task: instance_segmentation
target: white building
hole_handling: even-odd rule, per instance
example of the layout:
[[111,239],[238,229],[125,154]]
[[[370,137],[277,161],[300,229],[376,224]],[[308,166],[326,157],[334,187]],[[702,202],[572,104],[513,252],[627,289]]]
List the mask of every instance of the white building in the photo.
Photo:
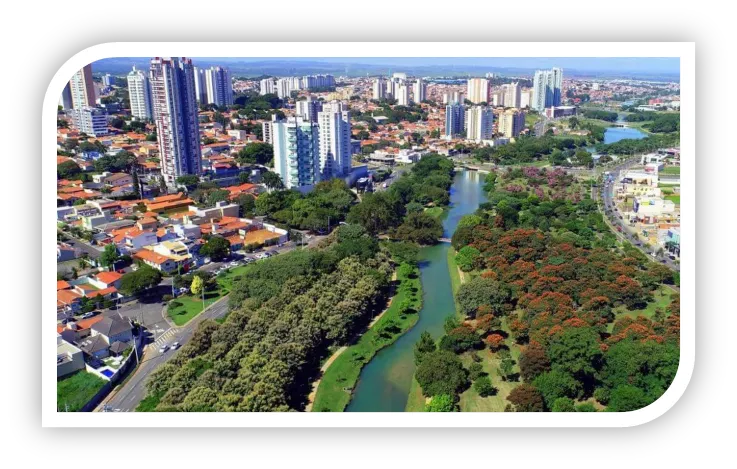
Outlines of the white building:
[[279,98],[290,98],[291,93],[294,89],[293,86],[292,79],[287,77],[288,78],[281,78],[276,81],[275,87],[275,91]]
[[533,94],[534,92],[532,88],[531,88],[521,92],[520,106],[518,107],[523,108],[530,108],[533,102]]
[[373,85],[372,99],[377,100],[381,100],[386,98],[385,92],[386,85],[384,78],[379,77],[374,80]]
[[153,118],[153,114],[150,83],[147,75],[142,71],[136,69],[134,65],[132,70],[127,76],[128,90],[131,109],[131,114],[135,117],[142,120],[148,120]]
[[467,87],[467,99],[476,104],[479,103],[490,103],[489,80],[484,78],[472,78],[468,80]]
[[394,159],[394,162],[404,164],[417,163],[421,159],[422,155],[419,151],[407,149],[401,149],[398,154]]
[[321,101],[317,100],[313,100],[310,95],[306,100],[297,101],[296,106],[296,114],[306,120],[313,122],[317,122],[318,113],[323,109],[323,105]]
[[404,84],[399,84],[395,86],[395,91],[396,93],[395,98],[397,101],[397,105],[409,106],[410,102],[409,89],[408,85]]
[[79,108],[75,107],[71,112],[73,125],[78,131],[94,137],[106,135],[109,133],[107,122],[107,115],[103,109],[91,107],[85,107]]
[[92,72],[91,65],[88,64],[73,75],[69,83],[71,93],[73,109],[94,106],[96,102],[96,97],[94,83],[92,77]]
[[417,78],[417,79],[413,85],[413,99],[415,103],[420,103],[426,99],[426,85],[421,78]]
[[198,112],[194,82],[194,68],[190,58],[157,58],[151,60],[150,77],[154,112],[161,165],[161,172],[167,185],[173,187],[178,177],[187,174],[199,175],[201,171],[201,157]]
[[207,93],[207,82],[205,70],[198,67],[194,67],[195,89],[196,98],[198,103],[203,104],[208,104]]
[[534,95],[532,104],[532,108],[542,112],[546,108],[556,106],[560,106],[562,93],[563,70],[560,68],[553,68],[550,70],[539,70],[535,72],[534,79]]
[[217,66],[209,69],[205,71],[207,91],[207,100],[208,104],[213,104],[219,106],[231,106],[233,103],[233,93],[231,76],[229,70],[225,68]]
[[498,126],[498,133],[507,138],[513,138],[518,136],[524,128],[525,124],[525,113],[514,109],[509,109],[500,114]]
[[260,81],[260,88],[259,95],[273,94],[277,93],[276,92],[276,87],[275,82],[273,78],[267,78]]
[[504,84],[502,87],[504,93],[503,104],[505,107],[518,108],[522,107],[521,104],[521,88],[518,83]]
[[326,179],[348,175],[351,169],[351,134],[350,113],[342,102],[334,101],[323,105],[323,110],[318,113],[319,135],[319,162],[321,178]]
[[443,93],[443,104],[464,104],[464,95],[462,92],[454,91],[452,92],[447,92]]
[[266,121],[262,122],[262,138],[265,143],[273,144],[273,123],[277,121],[277,116],[272,114],[272,121]]
[[476,142],[481,142],[487,140],[491,140],[493,135],[493,111],[489,108],[485,106],[475,106],[469,108],[466,113],[466,139]]
[[319,164],[320,160],[319,129],[317,124],[299,118],[295,118],[288,121],[272,121],[272,143],[274,147],[274,160],[275,172],[280,175],[286,188],[308,191],[320,180],[320,169]]

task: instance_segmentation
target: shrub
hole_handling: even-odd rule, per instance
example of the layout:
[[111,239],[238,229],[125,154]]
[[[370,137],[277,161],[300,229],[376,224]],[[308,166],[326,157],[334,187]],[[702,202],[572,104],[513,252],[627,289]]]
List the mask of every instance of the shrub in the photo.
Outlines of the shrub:
[[496,390],[493,386],[489,377],[487,376],[480,376],[473,384],[474,390],[482,397],[486,397],[495,394]]

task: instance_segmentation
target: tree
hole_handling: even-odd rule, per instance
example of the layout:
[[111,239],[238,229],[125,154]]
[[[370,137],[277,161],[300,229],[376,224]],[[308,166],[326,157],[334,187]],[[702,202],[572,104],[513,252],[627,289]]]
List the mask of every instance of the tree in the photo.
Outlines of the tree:
[[561,333],[553,336],[547,350],[547,354],[550,359],[553,369],[558,369],[575,377],[582,382],[590,379],[600,366],[602,354],[599,342],[599,335],[593,328],[583,327],[564,329]]
[[429,353],[424,357],[417,368],[415,376],[422,389],[425,396],[435,396],[441,394],[455,395],[467,387],[468,383],[467,373],[460,360],[454,353],[443,350],[438,350]]
[[544,402],[541,393],[532,385],[524,383],[512,389],[507,398],[515,407],[515,411],[520,412],[544,412]]
[[240,172],[238,177],[240,185],[241,184],[245,184],[250,182],[250,174],[246,171],[242,171],[244,172]]
[[256,200],[254,196],[250,194],[240,194],[236,200],[236,202],[240,208],[240,216],[244,217],[253,216],[256,205]]
[[577,397],[581,385],[568,374],[558,370],[553,370],[541,374],[534,379],[533,384],[540,392],[543,396],[547,408],[552,409],[553,404],[558,398],[563,397],[572,398]]
[[470,281],[461,285],[456,296],[461,312],[468,317],[475,317],[479,307],[483,305],[488,305],[495,316],[501,316],[506,315],[511,308],[511,292],[507,286],[500,282],[492,279],[480,277],[475,277]]
[[401,216],[395,201],[391,200],[389,196],[386,192],[379,192],[377,193],[368,193],[363,196],[362,202],[351,207],[346,220],[349,223],[358,224],[364,227],[368,233],[375,235],[385,231],[389,228],[397,224]]
[[81,172],[80,166],[75,162],[71,160],[63,162],[57,166],[57,177],[60,179],[72,179]]
[[446,394],[441,394],[433,397],[430,401],[426,406],[426,412],[451,412],[455,411],[455,405],[454,400],[452,395]]
[[622,385],[613,389],[610,396],[607,411],[616,412],[627,412],[637,410],[646,406],[652,402],[641,388],[629,385]]
[[479,377],[473,384],[473,389],[482,397],[487,397],[496,393],[496,390],[492,384],[490,378],[485,375]]
[[551,408],[551,412],[576,412],[576,408],[573,400],[566,397],[562,397],[555,400]]
[[476,348],[481,345],[482,341],[478,334],[472,328],[465,326],[461,326],[453,329],[444,336],[442,337],[439,345],[440,349],[452,351],[456,353],[461,353],[467,350]]
[[227,201],[230,195],[229,191],[222,189],[214,189],[216,190],[211,190],[207,192],[206,203],[207,206],[215,206],[219,202]]
[[133,296],[138,295],[148,289],[158,285],[161,281],[162,277],[161,273],[157,270],[147,265],[142,265],[136,271],[127,273],[121,278],[121,284],[120,291],[129,296]]
[[196,175],[192,174],[184,174],[186,175],[179,176],[176,180],[177,184],[179,184],[189,188],[195,187],[200,182],[200,178]]
[[421,362],[423,357],[424,357],[428,354],[436,351],[436,345],[434,340],[430,334],[425,330],[421,335],[419,341],[415,345],[414,349],[415,363],[417,366]]
[[200,249],[200,255],[209,257],[214,261],[220,261],[226,258],[230,255],[230,242],[221,236],[210,236]]
[[115,244],[112,243],[105,246],[99,258],[100,264],[105,267],[111,267],[120,257]]
[[471,271],[477,266],[477,262],[480,258],[481,254],[479,250],[474,247],[470,246],[463,246],[457,254],[455,260],[458,265],[462,271],[467,272]]
[[525,381],[530,382],[536,378],[540,374],[546,371],[550,370],[550,362],[543,347],[538,342],[531,342],[521,353],[519,359],[520,372],[521,376]]
[[495,352],[501,349],[504,345],[504,337],[497,333],[488,335],[485,341],[489,346],[492,351]]
[[[137,161],[136,155],[128,151],[121,151],[113,155],[104,155],[95,161],[94,165],[96,171],[119,172],[127,172],[129,173]],[[99,151],[99,149],[95,149],[95,151]]]
[[194,276],[193,280],[192,281],[190,289],[193,295],[198,296],[203,292],[204,284],[203,279],[199,276]]
[[277,189],[282,189],[284,186],[283,182],[279,174],[270,171],[266,171],[262,176],[262,181],[266,187],[270,190]]
[[272,144],[255,142],[247,145],[239,151],[236,158],[242,164],[257,164],[266,166],[270,165],[273,159],[274,152]]

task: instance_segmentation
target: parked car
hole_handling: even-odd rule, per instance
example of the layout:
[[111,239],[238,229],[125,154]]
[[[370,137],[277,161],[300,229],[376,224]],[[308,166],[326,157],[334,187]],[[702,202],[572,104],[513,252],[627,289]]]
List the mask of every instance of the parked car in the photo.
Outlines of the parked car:
[[160,346],[159,351],[161,353],[165,353],[169,348],[170,347],[166,344]]
[[175,350],[179,348],[180,345],[179,342],[176,341],[172,343],[170,348],[172,349],[170,350]]
[[92,317],[96,315],[96,312],[89,312],[82,315],[82,319],[87,319]]

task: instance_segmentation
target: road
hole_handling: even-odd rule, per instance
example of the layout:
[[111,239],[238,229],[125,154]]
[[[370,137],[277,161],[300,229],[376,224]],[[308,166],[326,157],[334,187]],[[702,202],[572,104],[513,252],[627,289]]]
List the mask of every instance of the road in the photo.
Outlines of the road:
[[[652,253],[647,251],[639,240],[636,232],[624,221],[623,216],[618,210],[614,201],[614,183],[607,185],[601,185],[599,190],[602,197],[604,210],[603,215],[612,226],[612,230],[620,239],[624,239],[630,242],[648,257],[653,258]],[[634,159],[622,163],[610,169],[614,181],[619,181],[622,172],[626,171],[632,166],[636,164],[638,160]],[[680,266],[666,255],[662,255],[654,258],[671,269],[676,271],[680,271]],[[616,229],[617,225],[621,227],[622,231],[620,232]]]
[[90,258],[95,259],[99,257],[102,252],[103,251],[83,241],[73,237],[67,232],[64,232],[59,230],[59,232],[64,234],[67,239],[64,242],[68,244],[74,248],[74,249],[78,249],[88,254]]

